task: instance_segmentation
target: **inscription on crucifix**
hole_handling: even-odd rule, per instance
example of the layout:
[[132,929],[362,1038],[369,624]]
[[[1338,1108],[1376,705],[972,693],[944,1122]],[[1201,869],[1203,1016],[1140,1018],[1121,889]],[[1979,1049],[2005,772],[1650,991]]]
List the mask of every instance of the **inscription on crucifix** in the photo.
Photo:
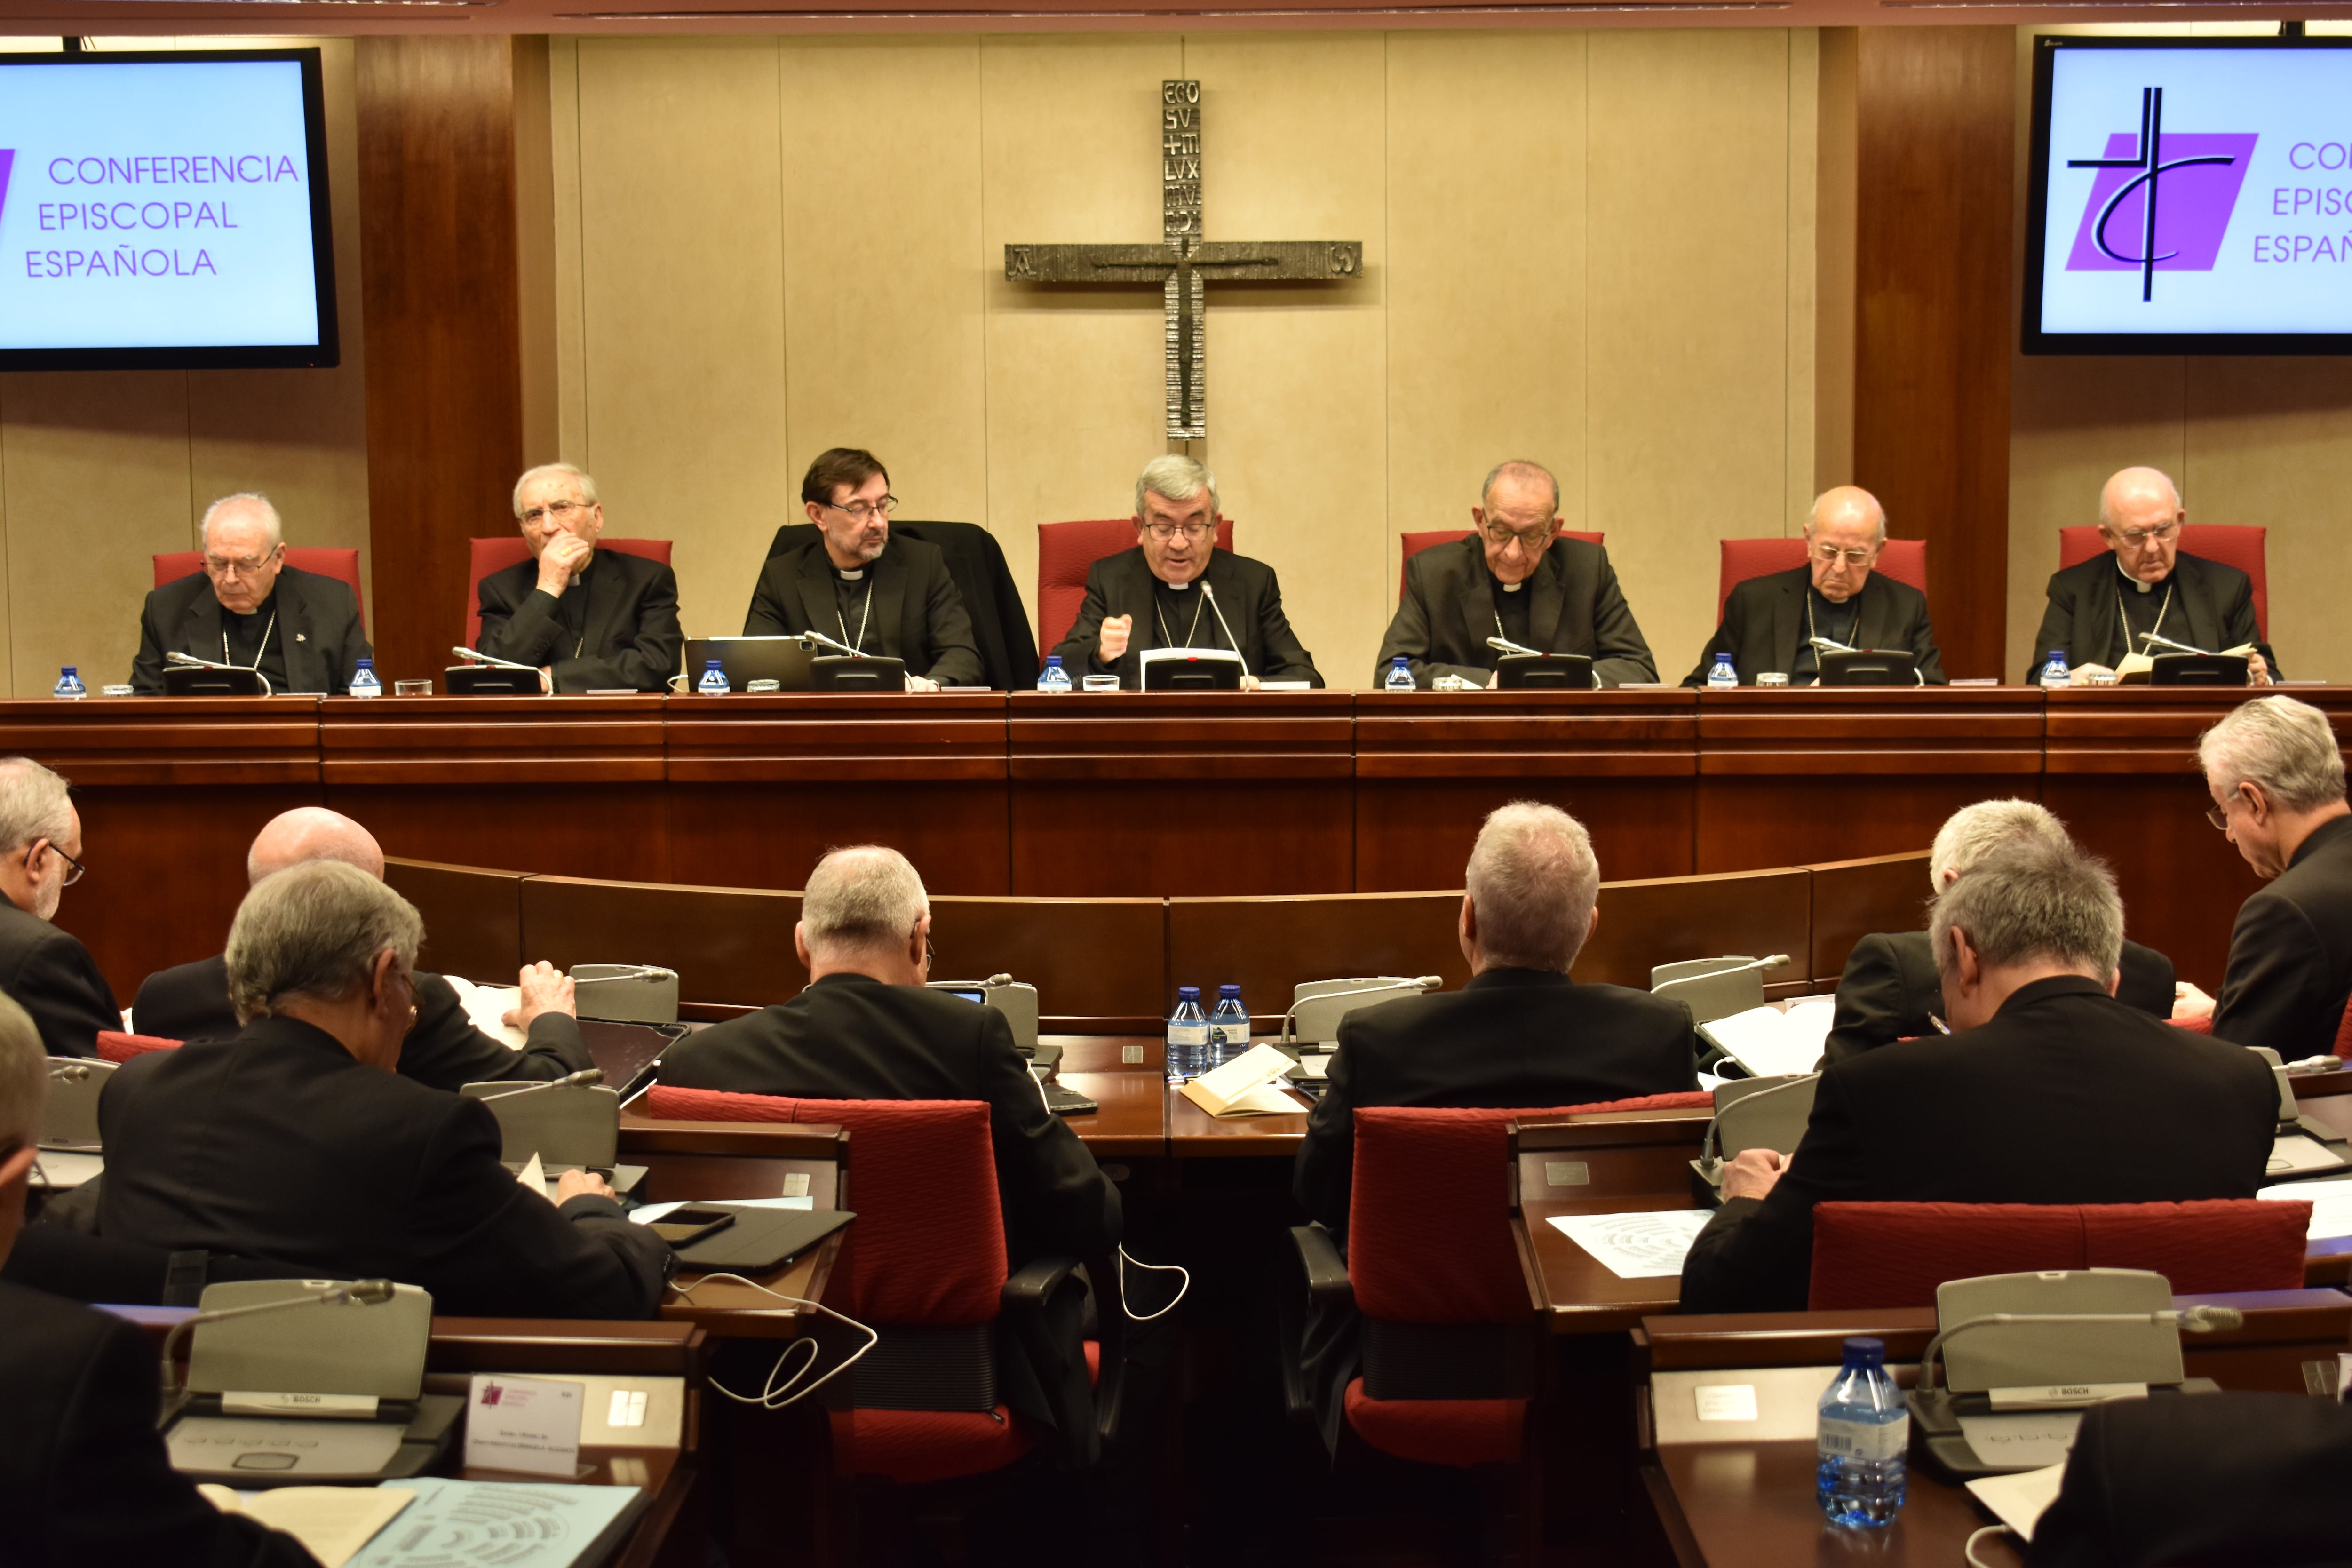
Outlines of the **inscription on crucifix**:
[[1161,110],[1163,238],[1160,244],[1036,244],[1006,246],[1005,276],[1010,282],[1047,284],[1162,284],[1165,324],[1166,435],[1173,440],[1205,437],[1205,282],[1213,278],[1221,281],[1340,281],[1361,274],[1360,241],[1208,241],[1202,237],[1201,89],[1198,80],[1163,80]]

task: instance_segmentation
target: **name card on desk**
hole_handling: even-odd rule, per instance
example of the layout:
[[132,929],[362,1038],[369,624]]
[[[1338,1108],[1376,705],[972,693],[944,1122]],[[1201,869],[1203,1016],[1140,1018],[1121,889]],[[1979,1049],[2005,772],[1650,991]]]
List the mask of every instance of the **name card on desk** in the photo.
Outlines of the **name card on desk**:
[[472,1378],[467,1415],[465,1464],[473,1467],[572,1478],[577,1471],[584,1384],[575,1382],[479,1374]]

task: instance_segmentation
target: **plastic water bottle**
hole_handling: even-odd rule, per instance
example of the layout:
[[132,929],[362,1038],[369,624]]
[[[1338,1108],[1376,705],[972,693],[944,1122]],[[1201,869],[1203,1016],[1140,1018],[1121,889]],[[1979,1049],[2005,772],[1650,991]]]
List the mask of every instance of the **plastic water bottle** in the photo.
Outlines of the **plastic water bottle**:
[[2071,673],[2064,649],[2053,647],[2041,673],[2041,685],[2046,689],[2066,689],[2071,685]]
[[1060,655],[1047,657],[1045,667],[1039,678],[1037,688],[1041,692],[1068,694],[1073,689],[1071,679],[1062,663]]
[[1893,1522],[1905,1501],[1905,1456],[1908,1446],[1909,1419],[1904,1398],[1885,1368],[1883,1341],[1859,1336],[1844,1340],[1843,1369],[1818,1402],[1817,1500],[1826,1518],[1837,1525],[1882,1528]]
[[361,658],[356,662],[356,667],[348,685],[348,695],[354,698],[377,698],[382,696],[382,685],[373,668],[372,658]]
[[78,666],[61,667],[61,672],[53,690],[53,697],[61,700],[79,700],[87,698],[89,691],[78,674]]
[[1384,679],[1384,689],[1390,691],[1412,691],[1417,688],[1406,657],[1399,656],[1394,658]]
[[1706,679],[1706,685],[1711,689],[1730,689],[1738,688],[1739,680],[1732,658],[1727,651],[1717,651]]
[[1251,1025],[1250,1015],[1242,1001],[1238,984],[1220,984],[1218,1001],[1211,1020],[1213,1067],[1220,1067],[1245,1054],[1250,1047]]
[[697,689],[699,695],[723,695],[730,692],[730,686],[720,661],[716,659],[706,660],[706,668],[698,683]]
[[1167,1020],[1165,1037],[1166,1072],[1169,1082],[1175,1084],[1206,1070],[1211,1048],[1211,1026],[1201,1005],[1198,986],[1180,986],[1178,1004]]

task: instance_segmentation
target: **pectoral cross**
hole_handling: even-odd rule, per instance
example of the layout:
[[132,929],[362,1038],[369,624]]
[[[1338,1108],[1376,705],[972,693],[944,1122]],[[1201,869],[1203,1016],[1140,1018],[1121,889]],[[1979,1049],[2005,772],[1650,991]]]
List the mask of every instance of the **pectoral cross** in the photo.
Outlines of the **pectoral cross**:
[[1202,235],[1202,132],[1200,83],[1196,80],[1166,80],[1161,86],[1163,238],[1161,243],[1007,245],[1004,269],[1008,281],[1049,284],[1162,284],[1165,321],[1166,436],[1172,440],[1205,437],[1205,282],[1210,277],[1232,281],[1337,281],[1361,274],[1361,242],[1317,241],[1209,242]]

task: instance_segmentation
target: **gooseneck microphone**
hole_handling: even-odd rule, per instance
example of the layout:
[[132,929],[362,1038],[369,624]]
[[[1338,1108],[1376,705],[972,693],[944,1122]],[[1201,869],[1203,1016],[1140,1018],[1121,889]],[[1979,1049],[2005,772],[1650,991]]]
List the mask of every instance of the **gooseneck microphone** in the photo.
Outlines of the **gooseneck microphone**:
[[378,1278],[335,1285],[323,1290],[293,1296],[273,1301],[195,1313],[174,1325],[165,1336],[161,1359],[163,1397],[167,1405],[181,1393],[174,1365],[176,1347],[185,1334],[202,1324],[310,1306],[369,1306],[389,1301],[394,1295],[394,1283],[388,1279]]
[[1245,675],[1250,674],[1245,654],[1223,617],[1212,586],[1203,576],[1200,581],[1199,585],[1204,596],[1208,601],[1220,626],[1223,629],[1229,642],[1241,662]]
[[515,662],[482,653],[475,649],[459,645],[451,647],[451,653],[464,660],[489,667],[538,673],[538,667]]
[[604,1083],[604,1075],[601,1068],[591,1067],[551,1080],[545,1080],[522,1087],[478,1097],[483,1102],[564,1087],[591,1086]]
[[1517,643],[1504,637],[1495,636],[1485,639],[1486,646],[1507,655],[1519,656],[1543,657],[1541,651]]
[[1977,1328],[1995,1324],[2058,1324],[2176,1325],[2182,1331],[2198,1333],[2241,1327],[2244,1315],[2239,1309],[2217,1305],[2200,1305],[2183,1309],[2171,1309],[2142,1313],[1993,1313],[1969,1319],[1937,1332],[1921,1356],[1917,1386],[1922,1394],[1934,1391],[1936,1357],[1948,1341]]
[[2143,642],[2152,647],[2159,646],[2177,652],[2205,657],[2215,657],[2213,650],[2207,650],[2161,636],[2155,632],[2137,633]]
[[205,659],[191,655],[175,651],[165,653],[165,663],[182,668],[201,668],[254,674],[261,684],[264,695],[274,695],[274,689],[266,676],[262,676],[257,668]]

